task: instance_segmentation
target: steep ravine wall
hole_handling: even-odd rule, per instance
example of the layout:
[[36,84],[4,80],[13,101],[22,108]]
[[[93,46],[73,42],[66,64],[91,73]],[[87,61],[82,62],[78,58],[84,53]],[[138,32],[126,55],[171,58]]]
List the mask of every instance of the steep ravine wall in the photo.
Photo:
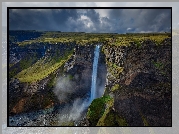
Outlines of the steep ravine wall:
[[[155,45],[153,41],[148,40],[143,42],[140,47],[135,46],[135,44],[132,45],[128,47],[124,46],[118,46],[120,47],[115,46],[111,46],[109,45],[103,46],[103,50],[105,54],[108,72],[107,77],[107,81],[106,86],[109,87],[111,83],[115,84],[116,83],[124,85],[129,85],[132,80],[136,75],[138,73],[142,73],[140,72],[152,74],[151,73],[155,72],[156,76],[157,71],[162,71],[154,65],[157,64],[161,64],[163,65],[163,70],[165,65],[167,70],[168,69],[170,68],[171,60],[171,43],[170,45],[171,40],[170,39],[166,39],[160,46]],[[165,72],[169,75],[170,72]],[[171,82],[171,80],[169,77],[168,80],[169,78]]]
[[[9,110],[9,114],[12,115],[24,112],[27,112],[54,106],[55,105],[61,105],[72,102],[75,98],[88,98],[90,95],[91,84],[92,66],[94,55],[94,51],[95,45],[89,45],[83,46],[79,45],[75,45],[64,47],[63,48],[58,45],[50,45],[46,47],[46,51],[44,56],[46,59],[50,58],[58,53],[62,55],[62,51],[73,48],[73,53],[69,60],[66,62],[58,69],[51,74],[39,81],[34,82],[30,83],[26,82],[21,82],[16,78],[12,78],[9,83],[10,92],[9,93],[10,105]],[[98,71],[97,86],[101,89],[96,92],[96,97],[102,96],[104,89],[106,74],[105,58],[103,53],[100,53]],[[61,84],[65,87],[62,88],[70,88],[70,91],[66,93],[67,99],[63,99],[60,95],[64,92],[59,90],[58,95],[53,93],[58,87],[56,86],[60,80],[64,80],[67,79],[66,84]],[[25,49],[29,49],[28,47]]]
[[[111,100],[105,102],[104,108],[105,107],[104,112],[100,118],[96,119],[96,123],[90,125],[115,126],[171,126],[171,39],[167,37],[160,45],[156,45],[153,41],[149,40],[143,41],[140,46],[134,43],[129,46],[113,46],[109,44],[104,45],[102,49],[105,55],[106,62],[107,68],[107,74],[106,81],[104,97],[110,95]],[[89,114],[95,110],[91,112],[89,108],[87,116],[89,123],[93,117]],[[94,107],[98,102],[96,101],[91,104],[90,108]],[[113,120],[114,124],[109,121]],[[104,100],[102,98],[98,101]]]
[[[165,40],[159,45],[157,45],[153,42],[149,40],[143,41],[140,46],[136,44],[131,44],[131,46],[116,46],[109,44],[102,44],[101,49],[98,67],[97,89],[98,89],[97,95],[99,98],[92,102],[90,108],[94,107],[94,112],[91,116],[88,108],[87,118],[82,121],[81,125],[100,126],[148,126],[171,126],[171,38]],[[92,66],[94,54],[94,45],[87,45],[85,46],[77,45],[70,46],[75,48],[72,56],[65,64],[50,75],[37,83],[35,82],[30,84],[24,83],[20,83],[17,79],[10,81],[10,86],[12,93],[17,92],[15,96],[19,98],[16,102],[11,103],[10,114],[15,114],[32,110],[47,108],[57,105],[61,105],[71,101],[77,97],[84,98],[89,97],[90,93],[91,80]],[[68,94],[69,98],[65,102],[59,99],[52,91],[55,87],[53,81],[61,76],[65,77],[69,76],[70,80],[78,84],[73,85],[75,92]],[[96,122],[91,122],[91,117],[94,116],[96,108],[99,113],[101,109],[102,113],[97,119],[93,118]],[[52,50],[51,55],[58,49],[51,47]],[[50,56],[50,51],[46,52],[45,56]],[[101,105],[98,105],[98,100]],[[103,97],[99,96],[103,95]]]
[[[84,46],[76,45],[74,50],[74,54],[70,60],[65,64],[65,70],[67,73],[68,74],[72,75],[73,78],[78,77],[79,79],[75,81],[80,88],[78,89],[79,94],[83,92],[87,92],[84,94],[88,94],[88,98],[89,97],[91,90],[90,92],[91,87],[92,71],[93,62],[94,58],[94,53],[95,43],[94,45],[90,45]],[[103,95],[105,86],[106,78],[106,72],[107,74],[105,59],[104,53],[100,52],[99,56],[97,77],[96,81],[97,80],[96,85],[98,89],[96,93],[96,98],[100,97]],[[83,90],[79,90],[79,89],[81,89]]]
[[[40,80],[32,82],[22,82],[17,78],[10,78],[9,85],[9,114],[12,115],[24,112],[27,112],[42,109],[49,107],[51,107],[54,105],[59,103],[58,100],[57,96],[55,96],[52,89],[54,88],[55,81],[59,76],[63,74],[64,70],[64,63],[63,65],[49,75],[48,75],[44,78]],[[48,59],[54,59],[64,55],[66,51],[70,51],[74,48],[74,44],[69,45],[65,45],[61,43],[62,44],[49,44],[43,45],[46,47],[38,47],[43,44],[38,44],[30,46],[20,46],[17,48],[17,52],[13,51],[14,55],[20,55],[20,57],[22,57],[18,63],[17,63],[8,70],[13,71],[11,70],[16,69],[17,70],[16,74],[23,70],[33,65],[36,61],[37,62],[42,59],[47,59],[46,61],[48,64]],[[30,58],[28,57],[35,58],[36,58],[32,63]],[[11,45],[12,49],[14,49],[13,45]],[[23,65],[27,66],[25,68],[21,65]],[[24,51],[26,51],[26,53],[24,56]],[[42,63],[41,66],[45,66]],[[44,53],[44,55],[41,54]]]

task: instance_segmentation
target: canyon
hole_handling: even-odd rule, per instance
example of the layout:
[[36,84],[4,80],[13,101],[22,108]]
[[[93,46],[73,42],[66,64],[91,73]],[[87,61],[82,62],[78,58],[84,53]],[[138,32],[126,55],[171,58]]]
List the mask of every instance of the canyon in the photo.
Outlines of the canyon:
[[[54,42],[50,39],[46,42],[41,42],[43,33],[39,32],[31,31],[33,36],[27,36],[27,39],[21,38],[26,32],[13,31],[10,35],[14,38],[9,41],[9,68],[8,107],[9,125],[12,126],[171,126],[172,92],[171,83],[172,85],[171,54],[171,38],[170,34],[161,34],[165,37],[159,42],[146,37],[159,37],[160,35],[147,34],[143,40],[131,39],[136,36],[142,38],[142,34],[131,35],[129,34],[123,35],[95,35],[95,38],[99,36],[99,41],[87,42],[82,40],[83,44],[78,43],[78,41],[73,42],[63,41]],[[95,48],[100,42],[99,52],[98,65],[94,67]],[[92,95],[92,80],[93,67],[97,72],[94,84],[95,88],[91,101],[89,101]],[[65,33],[56,33],[64,36],[70,40],[72,35]],[[104,40],[100,38],[102,36],[109,36]],[[130,37],[130,41],[126,41],[125,36]],[[80,34],[80,38],[84,33],[71,33],[74,34]],[[37,38],[34,43],[31,38]],[[118,45],[120,43],[123,45]]]

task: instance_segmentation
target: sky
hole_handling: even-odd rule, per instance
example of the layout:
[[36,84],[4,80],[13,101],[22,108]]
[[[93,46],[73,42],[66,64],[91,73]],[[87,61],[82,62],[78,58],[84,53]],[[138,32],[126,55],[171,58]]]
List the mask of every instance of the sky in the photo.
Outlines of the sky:
[[167,32],[171,30],[171,9],[9,9],[9,26],[10,30],[39,30],[52,31],[75,32],[80,32],[115,33],[138,32]]
[[[117,33],[136,32],[158,32],[169,31],[171,27],[171,16],[170,11],[162,10],[145,10],[147,9],[141,10],[138,9],[134,10],[129,10],[125,9],[121,10],[101,10],[93,9],[91,10],[82,11],[76,10],[71,11],[63,10],[65,11],[57,10],[27,10],[21,11],[23,10],[18,10],[10,11],[10,29],[22,29],[27,30],[25,29],[36,30],[50,30],[72,32],[113,32]],[[94,7],[172,7],[172,29],[179,29],[179,18],[178,14],[179,10],[179,2],[42,2],[19,2],[21,3],[15,2],[2,2],[2,25],[7,27],[7,19],[5,19],[7,15],[7,11],[6,7],[18,7],[16,6],[23,7],[57,7],[89,7],[87,6]]]
[[[97,7],[95,6],[104,7],[156,7],[172,7],[172,29],[179,29],[179,14],[178,16],[179,10],[179,2],[69,2],[37,2],[2,2],[2,27],[3,25],[6,30],[7,24],[7,7],[29,7],[27,6],[34,7],[38,7],[42,6],[49,7],[63,7],[61,6],[73,7],[77,6],[79,7],[86,6]],[[53,127],[49,128],[34,128],[32,127],[27,129],[17,128],[10,127],[12,128],[6,128],[6,117],[7,111],[6,113],[7,108],[6,107],[7,105],[5,100],[7,100],[6,95],[8,94],[6,93],[7,89],[6,88],[2,88],[2,105],[3,103],[2,108],[3,119],[2,117],[3,126],[2,128],[4,133],[30,133],[33,131],[37,133],[41,132],[43,133],[47,133],[51,132],[56,134],[60,132],[66,132],[64,127],[58,128]],[[172,57],[172,69],[174,69],[173,74],[173,79],[172,83],[173,87],[172,89],[173,95],[172,101],[173,99],[173,112],[175,116],[176,117],[178,117],[177,113],[179,113],[178,102],[178,98],[179,92],[177,86],[178,88],[178,83],[179,79],[178,78],[179,74],[178,70],[179,60],[178,52],[179,48],[178,49],[179,44],[173,43],[172,52],[173,50]],[[178,133],[179,129],[179,123],[177,119],[177,118],[173,118],[173,127],[163,128],[145,128],[147,129],[130,128],[130,129],[123,127],[119,128],[114,131],[119,132],[123,133],[126,132],[147,133],[170,133]],[[106,12],[99,11],[99,14],[104,17],[108,15],[107,9]],[[6,75],[5,75],[1,75],[5,78],[2,78],[4,87],[6,87]],[[6,56],[7,49],[5,46],[5,56],[1,58],[3,59],[2,60],[6,58]],[[5,69],[2,73],[6,74],[6,67]],[[78,129],[74,128],[79,132],[78,130],[83,129],[82,127]],[[8,63],[4,60],[5,61],[2,65]],[[85,130],[89,130],[88,128],[85,128]],[[93,128],[89,131],[91,132],[94,128]],[[133,28],[130,25],[129,28]],[[69,129],[67,130],[72,130],[73,128]],[[111,132],[110,128],[107,130],[110,130]]]

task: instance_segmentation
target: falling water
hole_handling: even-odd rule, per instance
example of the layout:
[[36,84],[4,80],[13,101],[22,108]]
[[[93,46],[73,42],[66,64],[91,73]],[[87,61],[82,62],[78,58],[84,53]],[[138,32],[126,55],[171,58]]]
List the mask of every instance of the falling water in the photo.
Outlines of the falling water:
[[94,98],[95,100],[96,88],[96,84],[97,70],[98,64],[99,52],[100,48],[99,50],[100,46],[98,45],[97,45],[94,52],[94,56],[93,67],[92,77],[91,92],[90,101],[91,103]]
[[[76,121],[75,125],[78,125],[78,121],[82,116],[84,110],[87,109],[90,104],[96,97],[96,84],[97,72],[99,55],[100,49],[100,45],[97,45],[94,52],[94,56],[93,67],[92,76],[91,93],[90,100],[85,100],[79,99],[75,100],[72,107],[68,106],[67,105],[64,109],[58,108],[61,110],[57,111],[53,111],[56,109],[54,107],[44,110],[35,111],[13,116],[9,118],[9,121],[10,125],[15,126],[37,126],[41,125],[46,126],[50,126],[51,121],[55,121],[54,122],[58,121],[59,125],[63,124],[64,122],[67,123],[71,121]],[[54,114],[55,113],[57,114]]]

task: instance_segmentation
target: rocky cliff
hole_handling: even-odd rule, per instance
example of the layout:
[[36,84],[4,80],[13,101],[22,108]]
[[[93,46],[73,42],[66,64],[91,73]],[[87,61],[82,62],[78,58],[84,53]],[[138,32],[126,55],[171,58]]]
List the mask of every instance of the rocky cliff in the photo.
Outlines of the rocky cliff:
[[[155,41],[148,39],[143,40],[139,42],[132,41],[128,42],[130,44],[115,45],[115,39],[101,43],[97,77],[97,84],[96,99],[91,104],[87,110],[86,117],[84,117],[78,125],[86,126],[171,126],[171,38],[166,38],[160,43],[156,43]],[[59,106],[72,105],[74,100],[79,98],[84,99],[89,98],[90,94],[92,70],[95,44],[79,45],[75,43],[57,43],[53,44],[47,43],[33,43],[23,46],[19,46],[15,44],[11,44],[10,49],[10,57],[9,74],[9,115],[11,116],[26,112],[35,111],[42,109],[54,108],[54,113],[58,113]]]
[[[59,66],[58,65],[56,70],[52,71],[44,76],[39,80],[35,80],[29,81],[31,79],[27,79],[23,81],[19,80],[18,74],[23,72],[21,71],[26,70],[20,77],[28,78],[28,73],[31,78],[34,78],[33,74],[38,75],[37,70],[41,68],[44,66],[51,66],[58,62],[62,59],[62,60],[67,61],[66,57],[72,53],[73,53],[74,46],[73,44],[69,45],[65,45],[61,43],[62,44],[42,44],[34,44],[20,47],[22,46],[11,45],[10,50],[10,56],[11,58],[13,52],[14,58],[15,58],[19,60],[18,61],[18,62],[10,60],[10,64],[14,64],[13,65],[9,67],[9,80],[10,78],[9,85],[9,114],[11,115],[18,114],[24,112],[37,110],[47,108],[59,103],[57,96],[54,95],[53,90],[55,83],[56,79],[60,76],[64,74],[64,64],[65,62]],[[14,50],[15,47],[17,51],[12,51]],[[19,55],[22,58],[18,58]],[[44,69],[49,69],[47,68],[44,67]]]
[[[171,39],[167,37],[160,45],[156,45],[153,41],[149,40],[145,40],[139,45],[133,43],[129,46],[114,46],[107,44],[103,46],[103,51],[106,57],[107,71],[105,90],[104,96],[110,95],[111,99],[104,104],[99,111],[94,110],[93,112],[98,112],[101,110],[102,114],[96,117],[96,121],[93,120],[93,116],[90,114],[92,110],[91,109],[96,105],[97,101],[92,103],[92,104],[88,110],[87,118],[91,123],[91,125],[106,126],[158,126],[171,126]],[[113,123],[110,121],[113,120]]]

